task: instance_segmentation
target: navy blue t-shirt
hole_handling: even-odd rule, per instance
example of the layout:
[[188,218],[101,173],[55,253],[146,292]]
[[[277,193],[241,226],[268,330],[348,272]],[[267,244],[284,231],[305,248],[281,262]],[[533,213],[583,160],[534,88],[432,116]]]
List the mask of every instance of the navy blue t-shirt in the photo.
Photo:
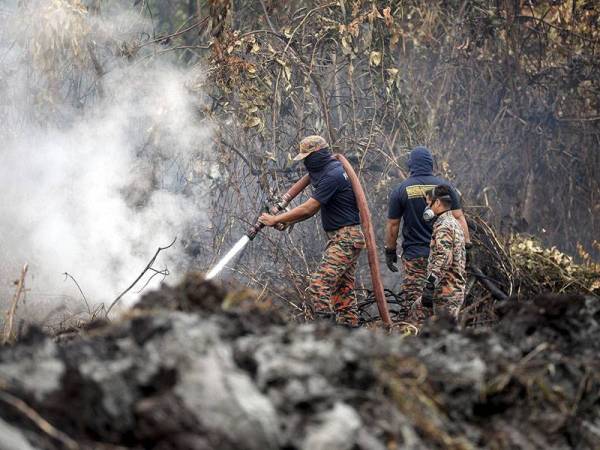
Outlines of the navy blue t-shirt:
[[360,224],[360,218],[355,196],[350,182],[340,162],[336,160],[330,160],[322,170],[317,173],[310,173],[313,190],[312,197],[320,203],[321,207],[321,216],[323,227],[326,231],[334,231],[342,227]]
[[427,203],[425,194],[436,186],[442,184],[449,185],[451,189],[452,202],[451,209],[456,210],[461,209],[459,193],[447,181],[432,175],[413,175],[397,186],[390,195],[388,215],[388,219],[403,219],[402,233],[403,239],[402,245],[403,249],[403,257],[409,260],[421,257],[428,257],[432,232],[433,222],[426,222],[422,216]]

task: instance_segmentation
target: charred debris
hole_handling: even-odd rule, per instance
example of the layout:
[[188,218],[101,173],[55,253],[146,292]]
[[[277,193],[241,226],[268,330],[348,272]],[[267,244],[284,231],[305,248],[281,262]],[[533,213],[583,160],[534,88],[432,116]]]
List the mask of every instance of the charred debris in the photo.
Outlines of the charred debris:
[[[597,448],[600,437],[600,300],[593,294],[534,295],[523,282],[520,292],[503,301],[489,300],[475,308],[488,319],[459,328],[442,318],[427,325],[418,337],[377,329],[349,329],[324,322],[299,323],[290,319],[289,312],[244,287],[208,281],[201,274],[189,273],[181,284],[145,294],[137,306],[116,321],[93,321],[77,332],[50,336],[32,328],[17,344],[0,348],[0,449],[83,449],[146,448],[169,449],[422,449]],[[505,290],[508,278],[496,283]]]

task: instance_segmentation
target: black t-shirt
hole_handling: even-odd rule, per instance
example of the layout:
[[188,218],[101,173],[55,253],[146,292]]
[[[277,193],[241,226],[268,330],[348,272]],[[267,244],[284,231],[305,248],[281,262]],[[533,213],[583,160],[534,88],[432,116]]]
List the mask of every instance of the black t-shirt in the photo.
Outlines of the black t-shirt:
[[342,227],[360,224],[360,218],[355,196],[350,182],[340,162],[336,160],[332,160],[317,174],[311,173],[311,183],[313,187],[313,192],[312,197],[320,203],[321,207],[321,215],[323,227],[326,231],[334,231]]
[[449,185],[451,189],[452,202],[451,209],[456,210],[461,209],[460,197],[457,191],[446,180],[432,175],[417,175],[410,177],[395,188],[390,195],[388,215],[388,219],[403,219],[402,233],[403,239],[402,245],[403,249],[403,257],[409,260],[420,257],[428,257],[432,231],[433,222],[426,222],[423,218],[423,212],[427,205],[425,194],[436,186],[442,184]]

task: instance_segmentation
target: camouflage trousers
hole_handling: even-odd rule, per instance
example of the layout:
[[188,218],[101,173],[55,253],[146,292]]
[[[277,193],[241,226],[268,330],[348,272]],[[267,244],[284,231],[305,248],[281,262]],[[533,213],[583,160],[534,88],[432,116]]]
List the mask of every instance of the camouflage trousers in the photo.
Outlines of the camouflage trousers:
[[448,315],[458,320],[458,315],[463,301],[462,297],[453,297],[445,298],[437,291],[434,298],[433,307],[424,307],[419,298],[412,306],[409,315],[408,321],[419,328],[421,327],[427,319],[434,315],[439,316],[444,315]]
[[406,304],[410,309],[407,321],[419,327],[423,324],[427,317],[431,316],[433,312],[430,308],[423,307],[421,303],[421,298],[426,281],[427,273],[428,258],[424,257],[409,259],[402,258],[404,272],[403,276],[402,289],[404,296],[404,300]]
[[337,323],[356,326],[358,322],[357,300],[354,291],[355,274],[358,258],[361,251],[365,246],[365,240],[360,225],[341,228],[333,232],[327,232],[329,240],[321,262],[316,272],[312,274],[310,283],[307,291],[312,301],[315,314],[333,313]]
[[410,306],[410,310],[407,321],[420,328],[428,318],[434,315],[450,315],[456,319],[463,301],[464,295],[463,291],[450,290],[443,287],[438,288],[434,294],[434,304],[432,308],[423,306],[421,300],[426,281],[427,275],[428,258],[423,257],[410,260],[403,259],[404,275],[402,286],[402,290],[405,302]]
[[428,257],[420,257],[408,260],[402,257],[403,269],[403,278],[401,288],[404,296],[404,300],[409,307],[421,298],[423,289],[426,281],[427,273]]
[[464,283],[452,285],[443,281],[434,294],[434,314],[438,315],[442,314],[442,311],[456,319],[458,319],[459,312],[464,300],[465,288]]

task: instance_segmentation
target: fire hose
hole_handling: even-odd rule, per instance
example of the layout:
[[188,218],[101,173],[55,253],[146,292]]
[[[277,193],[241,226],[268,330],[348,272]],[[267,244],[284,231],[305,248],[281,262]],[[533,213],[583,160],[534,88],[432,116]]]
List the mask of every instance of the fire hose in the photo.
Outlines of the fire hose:
[[[381,281],[376,241],[366,196],[358,177],[348,160],[342,154],[335,154],[334,156],[342,165],[350,181],[358,206],[362,231],[365,237],[368,261],[370,270],[373,293],[375,297],[380,317],[385,324],[390,326],[391,322],[384,291],[383,285]],[[268,208],[271,214],[277,214],[285,209],[293,199],[299,195],[310,183],[310,177],[306,175],[298,181],[282,196],[280,200]],[[250,228],[246,234],[249,239],[253,240],[264,226],[262,223],[258,222]]]

